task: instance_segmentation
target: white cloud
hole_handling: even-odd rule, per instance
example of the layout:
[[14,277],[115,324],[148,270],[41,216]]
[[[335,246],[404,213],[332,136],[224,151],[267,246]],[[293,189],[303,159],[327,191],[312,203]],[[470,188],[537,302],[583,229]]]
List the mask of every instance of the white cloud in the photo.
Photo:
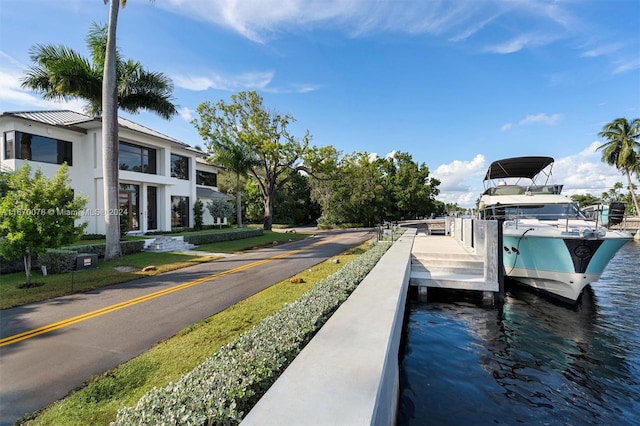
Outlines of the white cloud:
[[640,57],[636,56],[631,57],[617,60],[615,63],[615,67],[612,74],[619,74],[635,70],[640,68]]
[[504,54],[509,54],[517,52],[528,47],[534,47],[548,44],[557,38],[546,34],[520,34],[509,40],[496,44],[487,46],[484,50],[489,53]]
[[557,123],[561,117],[559,114],[548,115],[544,113],[539,114],[526,116],[525,119],[521,120],[518,124],[521,125],[525,125],[533,123],[541,123],[551,125],[557,124]]
[[248,72],[235,75],[226,75],[218,73],[212,73],[208,76],[176,75],[171,76],[175,86],[185,89],[195,91],[203,91],[211,89],[230,91],[237,91],[249,89],[263,89],[269,85],[273,79],[274,73],[270,71],[262,72]]
[[464,161],[456,160],[451,163],[438,166],[436,170],[431,174],[441,181],[440,190],[465,191],[469,189],[468,179],[474,175],[482,177],[486,164],[486,159],[483,154],[478,154],[470,161]]
[[619,51],[624,48],[622,43],[612,43],[608,44],[604,44],[597,46],[587,48],[580,56],[585,57],[593,58],[608,55]]
[[[528,115],[517,123],[516,122],[515,126],[524,126],[532,124],[538,124],[553,125],[557,124],[562,117],[560,114],[556,114],[548,115],[544,113],[540,113],[533,115]],[[510,130],[514,125],[513,123],[507,123],[501,126],[500,130],[504,132]]]
[[[330,25],[354,36],[382,32],[400,32],[414,34],[446,35],[450,41],[466,41],[477,33],[495,24],[504,35],[512,37],[510,42],[502,43],[502,49],[514,51],[528,45],[542,43],[559,36],[575,25],[573,16],[557,2],[524,1],[508,2],[497,0],[454,2],[443,0],[402,2],[361,0],[201,0],[195,1],[169,0],[161,6],[174,12],[210,22],[232,30],[255,42],[263,43],[271,37],[282,31],[299,31]],[[540,34],[535,36],[518,37],[519,31],[528,34]],[[501,25],[501,19],[508,20],[508,25]]]
[[184,120],[188,122],[189,122],[194,119],[194,111],[190,109],[187,107],[181,107],[183,108],[179,108],[178,113],[179,116]]
[[623,177],[617,169],[601,161],[601,152],[596,149],[603,143],[600,141],[594,141],[582,151],[577,154],[559,159],[554,163],[553,172],[554,181],[559,184],[564,184],[563,193],[569,196],[575,194],[589,194],[599,197],[603,192],[607,192],[617,182],[625,182]]

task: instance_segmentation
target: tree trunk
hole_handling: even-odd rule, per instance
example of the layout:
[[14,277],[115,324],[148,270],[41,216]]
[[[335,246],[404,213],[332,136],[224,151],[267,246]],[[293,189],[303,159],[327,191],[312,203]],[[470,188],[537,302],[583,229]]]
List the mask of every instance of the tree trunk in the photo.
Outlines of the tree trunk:
[[31,284],[31,262],[32,258],[30,253],[28,253],[23,256],[26,278],[26,285],[28,288]]
[[118,155],[119,151],[118,130],[118,111],[116,69],[116,34],[117,20],[120,0],[111,0],[106,53],[104,69],[102,92],[102,143],[104,187],[105,225],[106,241],[105,260],[114,260],[121,258],[119,203],[119,179]]
[[273,204],[272,200],[273,198],[271,194],[264,196],[264,230],[272,230],[273,208]]
[[242,206],[241,199],[242,193],[239,189],[236,192],[236,211],[237,225],[238,229],[243,227],[242,220]]
[[634,206],[634,216],[638,216],[640,215],[640,211],[635,193],[633,189],[632,181],[631,180],[631,176],[628,170],[625,171],[628,182],[628,188],[631,194],[632,199]]

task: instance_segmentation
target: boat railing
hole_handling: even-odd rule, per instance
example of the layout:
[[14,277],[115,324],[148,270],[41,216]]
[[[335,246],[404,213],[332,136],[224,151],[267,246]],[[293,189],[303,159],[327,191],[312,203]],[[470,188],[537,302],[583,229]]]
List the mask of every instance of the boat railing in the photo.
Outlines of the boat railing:
[[529,220],[535,220],[551,222],[555,221],[558,227],[564,227],[565,232],[569,232],[571,227],[570,224],[572,220],[586,220],[587,218],[580,213],[577,209],[569,213],[559,211],[546,213],[533,211],[531,207],[523,209],[518,205],[499,205],[494,208],[492,214],[486,215],[485,219],[494,219],[503,220],[517,229],[521,226],[531,226],[522,221]]

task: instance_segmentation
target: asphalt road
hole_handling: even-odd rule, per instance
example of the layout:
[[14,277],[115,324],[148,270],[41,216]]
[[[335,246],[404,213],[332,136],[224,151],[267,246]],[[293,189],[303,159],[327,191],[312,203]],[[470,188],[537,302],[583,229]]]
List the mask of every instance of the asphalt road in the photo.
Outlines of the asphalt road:
[[63,297],[0,311],[0,425],[11,424],[26,413],[34,412],[65,396],[93,376],[100,374],[146,351],[158,342],[171,336],[191,324],[214,314],[276,283],[361,243],[374,235],[366,231],[333,231],[320,233],[312,238],[233,256],[207,263],[90,292]]

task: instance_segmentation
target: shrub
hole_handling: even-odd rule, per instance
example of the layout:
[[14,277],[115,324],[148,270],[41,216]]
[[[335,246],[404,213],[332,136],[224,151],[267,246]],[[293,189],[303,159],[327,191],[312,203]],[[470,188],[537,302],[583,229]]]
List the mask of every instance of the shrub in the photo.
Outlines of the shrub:
[[184,235],[184,241],[191,244],[198,245],[214,243],[261,236],[265,233],[263,229],[240,229],[229,232],[220,232],[200,234],[188,235]]
[[58,249],[50,249],[38,256],[39,265],[46,266],[48,274],[59,274],[69,272],[73,270],[77,254],[77,252],[72,250]]
[[145,242],[142,240],[137,240],[133,241],[121,241],[121,250],[123,255],[133,254],[135,253],[139,253],[143,251]]
[[318,283],[308,292],[279,311],[263,320],[250,330],[224,346],[215,354],[176,382],[168,385],[164,388],[154,388],[142,397],[136,406],[119,410],[117,418],[113,425],[169,424],[196,425],[238,424],[243,417],[274,382],[316,332],[365,277],[388,248],[389,244],[378,244],[357,259]]
[[204,206],[203,202],[198,198],[197,198],[193,206],[194,222],[194,227],[193,229],[197,231],[202,229],[203,224]]
[[83,240],[93,240],[106,239],[106,238],[105,234],[83,234],[80,238],[81,242]]
[[[0,256],[0,274],[7,274],[11,273],[24,271],[24,261],[23,257],[14,258],[10,259],[6,259]],[[40,267],[38,263],[37,258],[32,261],[32,269],[36,269]]]
[[[103,258],[104,256],[106,244],[101,243],[97,244],[93,244],[77,246],[67,247],[67,249],[71,249],[76,251],[79,253],[88,253],[95,254],[99,257]],[[144,240],[135,240],[133,241],[120,241],[122,254],[124,255],[142,252],[144,245]]]

